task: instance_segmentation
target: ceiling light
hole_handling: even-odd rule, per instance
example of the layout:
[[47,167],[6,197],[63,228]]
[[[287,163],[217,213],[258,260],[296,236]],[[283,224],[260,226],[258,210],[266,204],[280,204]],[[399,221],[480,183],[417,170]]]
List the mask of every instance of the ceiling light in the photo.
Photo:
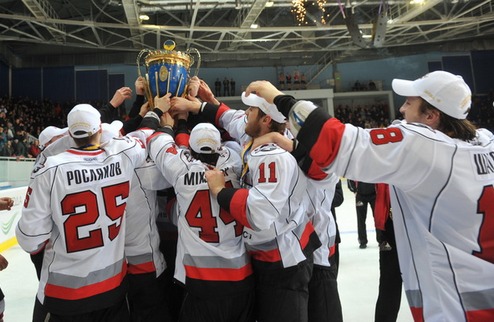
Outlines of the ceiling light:
[[252,29],[256,29],[260,26],[258,24],[254,23],[252,24],[251,24],[250,28]]
[[145,14],[141,14],[139,17],[140,20],[146,21],[150,19],[150,18],[149,16]]
[[266,1],[265,7],[271,7],[275,4],[274,3],[273,1],[268,1],[267,3]]

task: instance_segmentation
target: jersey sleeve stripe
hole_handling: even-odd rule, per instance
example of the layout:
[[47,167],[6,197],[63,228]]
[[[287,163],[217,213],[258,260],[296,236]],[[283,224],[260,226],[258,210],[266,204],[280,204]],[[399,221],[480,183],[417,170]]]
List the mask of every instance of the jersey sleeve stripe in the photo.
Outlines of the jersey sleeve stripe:
[[239,222],[244,226],[250,229],[253,228],[248,219],[247,214],[247,200],[249,193],[248,189],[237,189],[233,195],[231,199],[229,208],[232,216]]
[[310,152],[310,156],[319,167],[323,168],[329,166],[334,160],[337,154],[340,147],[341,141],[342,136],[345,129],[345,125],[341,123],[336,119],[332,118],[327,121],[323,126],[323,128],[319,136],[315,142],[311,147]]

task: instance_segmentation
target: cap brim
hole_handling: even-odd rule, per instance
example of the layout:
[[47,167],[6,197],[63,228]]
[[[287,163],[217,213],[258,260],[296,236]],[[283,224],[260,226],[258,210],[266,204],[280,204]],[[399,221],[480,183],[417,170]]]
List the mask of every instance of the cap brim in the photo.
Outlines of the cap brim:
[[414,84],[414,81],[399,79],[394,79],[392,82],[392,88],[395,93],[401,96],[409,97],[413,97],[420,96],[420,95],[414,87],[413,82]]
[[245,92],[243,92],[241,96],[242,100],[242,101],[245,105],[255,107],[259,107],[263,104],[264,100],[264,99],[252,93],[248,95],[247,97]]

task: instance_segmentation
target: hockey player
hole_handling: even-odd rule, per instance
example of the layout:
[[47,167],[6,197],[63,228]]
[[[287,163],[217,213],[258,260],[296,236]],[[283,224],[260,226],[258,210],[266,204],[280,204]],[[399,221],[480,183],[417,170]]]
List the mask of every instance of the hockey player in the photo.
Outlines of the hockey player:
[[406,293],[415,321],[490,321],[494,319],[494,237],[491,233],[494,207],[494,143],[492,133],[485,130],[477,130],[466,118],[471,106],[471,91],[461,77],[442,71],[436,71],[414,81],[395,79],[392,84],[393,90],[407,99],[400,110],[405,119],[386,128],[364,129],[342,123],[308,101],[296,101],[293,97],[284,95],[267,81],[251,82],[246,91],[255,93],[274,103],[287,116],[299,143],[322,169],[351,179],[377,183],[382,182],[390,184],[391,202],[400,266]]
[[[72,109],[68,116],[69,135],[74,139],[76,147],[56,155],[38,161],[33,171],[31,181],[27,190],[23,212],[16,229],[16,237],[22,248],[29,253],[35,253],[43,249],[45,253],[37,297],[37,305],[42,305],[52,318],[62,321],[67,321],[76,317],[83,321],[129,321],[129,315],[125,300],[127,264],[124,257],[125,210],[134,168],[145,160],[146,152],[143,144],[136,140],[127,138],[113,142],[101,149],[101,126],[100,113],[89,104],[79,104]],[[45,315],[39,318],[44,321]],[[36,315],[33,320],[37,321]]]
[[[192,130],[188,141],[186,131],[186,121],[182,118],[179,124],[177,139],[183,147],[190,141],[190,150],[176,146],[172,129],[173,119],[164,115],[165,126],[162,132],[158,132],[149,139],[149,153],[167,180],[172,183],[177,195],[178,240],[175,278],[186,287],[187,294],[184,300],[179,321],[184,322],[217,321],[222,322],[234,321],[243,322],[254,322],[254,282],[251,263],[242,238],[243,226],[227,212],[220,208],[214,196],[210,194],[207,183],[203,177],[207,169],[218,168],[226,178],[229,186],[238,188],[241,163],[238,155],[221,145],[220,132],[210,123],[199,123]],[[170,104],[163,98],[155,102],[158,106]]]

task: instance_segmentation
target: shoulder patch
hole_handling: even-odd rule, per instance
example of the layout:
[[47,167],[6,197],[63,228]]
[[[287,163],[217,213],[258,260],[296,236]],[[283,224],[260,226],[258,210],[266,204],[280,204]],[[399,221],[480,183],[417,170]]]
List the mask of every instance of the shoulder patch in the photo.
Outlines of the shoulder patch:
[[268,154],[277,154],[279,153],[286,152],[286,151],[282,149],[277,145],[273,143],[266,143],[268,144],[264,144],[258,147],[251,152],[251,155]]

